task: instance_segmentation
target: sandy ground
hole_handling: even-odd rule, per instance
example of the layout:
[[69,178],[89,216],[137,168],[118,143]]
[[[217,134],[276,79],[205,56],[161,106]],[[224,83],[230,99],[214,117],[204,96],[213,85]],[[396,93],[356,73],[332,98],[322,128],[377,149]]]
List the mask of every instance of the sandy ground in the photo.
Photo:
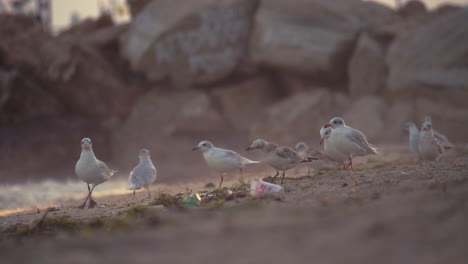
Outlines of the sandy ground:
[[[97,231],[84,234],[61,234],[52,237],[34,236],[22,238],[0,238],[0,255],[3,263],[155,263],[163,261],[174,263],[186,262],[195,263],[423,263],[468,263],[468,161],[467,151],[458,151],[444,157],[441,161],[419,163],[400,147],[386,147],[380,157],[370,157],[357,162],[361,168],[355,172],[334,171],[303,178],[305,168],[289,172],[291,177],[284,181],[285,192],[274,196],[241,198],[226,202],[219,207],[207,209],[199,208],[183,210],[158,206],[148,206],[153,221],[135,221],[131,228],[116,232]],[[100,208],[81,210],[72,207],[79,201],[66,203],[56,211],[49,213],[48,217],[69,216],[74,219],[90,219],[96,217],[111,219],[136,205],[147,205],[148,201],[132,202],[126,194],[99,199]],[[17,223],[29,224],[43,216],[44,210],[38,212],[22,212],[0,217],[0,228]],[[190,187],[196,192],[205,181]],[[141,199],[145,193],[138,193]],[[264,171],[262,176],[272,171]]]

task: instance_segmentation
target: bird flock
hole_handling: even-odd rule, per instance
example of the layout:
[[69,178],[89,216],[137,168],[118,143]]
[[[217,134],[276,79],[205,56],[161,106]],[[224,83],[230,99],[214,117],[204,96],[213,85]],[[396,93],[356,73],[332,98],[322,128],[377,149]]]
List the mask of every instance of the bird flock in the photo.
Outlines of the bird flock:
[[[312,150],[303,142],[299,142],[292,148],[275,144],[262,139],[255,139],[246,150],[260,150],[264,155],[263,161],[276,170],[275,179],[282,171],[281,184],[284,180],[286,171],[291,169],[302,163],[307,163],[309,168],[308,175],[310,174],[310,168],[330,167],[330,163],[338,163],[343,170],[354,170],[352,161],[354,157],[378,154],[377,148],[369,143],[363,132],[346,125],[342,117],[334,117],[320,129],[320,143],[323,147],[324,152]],[[89,208],[95,207],[97,203],[92,199],[92,194],[95,187],[111,178],[117,171],[108,168],[106,164],[96,158],[93,151],[91,139],[83,138],[81,142],[82,151],[75,167],[75,174],[88,185],[88,194],[83,203],[78,208],[84,209],[89,200]],[[418,155],[421,160],[437,160],[445,149],[454,147],[443,134],[432,130],[432,121],[430,117],[426,117],[419,132],[414,122],[405,123],[409,133],[409,148]],[[208,167],[220,175],[220,188],[224,180],[223,175],[237,170],[242,178],[244,166],[261,163],[261,161],[256,161],[243,157],[235,151],[216,147],[211,141],[201,141],[192,151],[200,150]],[[133,191],[132,197],[134,200],[136,191],[144,187],[148,192],[148,198],[152,197],[150,187],[157,178],[157,171],[151,159],[149,150],[143,148],[139,154],[139,163],[129,174],[129,189]]]

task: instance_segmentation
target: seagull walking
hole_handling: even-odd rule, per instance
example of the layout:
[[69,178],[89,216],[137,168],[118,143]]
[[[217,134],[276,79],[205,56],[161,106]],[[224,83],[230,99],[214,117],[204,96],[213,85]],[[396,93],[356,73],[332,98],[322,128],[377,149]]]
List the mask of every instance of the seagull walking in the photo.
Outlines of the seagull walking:
[[330,147],[341,154],[346,156],[349,162],[344,168],[345,170],[349,168],[353,170],[352,162],[352,158],[358,156],[365,156],[371,154],[377,154],[377,149],[372,145],[368,142],[366,136],[360,131],[351,127],[347,126],[344,121],[341,117],[336,117],[331,119],[327,125],[325,125],[325,128],[330,127],[332,128],[331,135],[329,139],[327,140]]
[[260,163],[260,161],[253,161],[244,157],[243,157],[234,151],[215,147],[211,142],[207,141],[201,141],[196,147],[192,149],[193,151],[197,150],[201,150],[203,152],[203,156],[208,166],[213,170],[220,173],[220,179],[219,187],[221,187],[223,182],[223,174],[238,170],[242,176],[242,169],[247,165],[253,164]]
[[430,119],[425,119],[422,126],[418,148],[419,153],[421,160],[437,160],[444,151],[444,147],[440,143],[435,137],[432,128],[432,123]]
[[279,171],[283,171],[282,176],[281,184],[283,183],[285,176],[285,171],[295,167],[299,164],[305,162],[310,162],[317,159],[309,157],[304,158],[291,148],[270,143],[262,139],[255,139],[252,143],[246,150],[261,149],[266,155],[265,160],[270,166],[276,169],[276,173],[275,177],[279,176]]
[[150,185],[156,180],[157,175],[157,171],[150,157],[150,151],[146,149],[141,149],[139,156],[139,164],[130,172],[129,179],[129,189],[133,191],[132,199],[134,199],[136,190],[138,190],[143,187],[148,190],[148,198],[152,198],[151,197]]
[[329,157],[320,151],[317,151],[309,148],[309,147],[306,143],[302,142],[297,142],[294,148],[294,149],[297,153],[303,157],[306,157],[317,158],[316,162],[307,163],[308,171],[307,176],[310,176],[310,172],[311,168],[319,170],[323,169],[327,169],[331,167],[330,161],[331,162],[332,162]]
[[81,152],[80,157],[76,164],[75,168],[75,172],[77,176],[87,184],[88,190],[88,194],[85,200],[82,205],[77,208],[83,209],[87,201],[89,200],[89,208],[94,208],[96,202],[92,198],[92,193],[95,187],[111,178],[116,171],[109,169],[105,163],[97,159],[93,152],[91,139],[87,138],[83,138],[81,142],[82,151]]

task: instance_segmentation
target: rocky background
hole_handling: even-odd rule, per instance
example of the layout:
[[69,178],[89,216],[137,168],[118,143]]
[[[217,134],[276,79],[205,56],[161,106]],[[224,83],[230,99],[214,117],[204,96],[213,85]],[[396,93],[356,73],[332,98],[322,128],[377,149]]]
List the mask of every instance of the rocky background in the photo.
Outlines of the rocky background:
[[201,140],[207,139],[223,147],[242,151],[254,138],[265,138],[288,146],[302,139],[318,149],[319,128],[333,116],[342,116],[348,124],[364,131],[372,143],[393,142],[406,142],[405,122],[409,120],[420,122],[425,115],[431,115],[435,127],[456,143],[468,141],[468,8],[446,5],[429,12],[421,2],[412,1],[397,11],[376,3],[356,0],[198,0],[128,0],[134,18],[129,25],[114,25],[109,16],[85,21],[56,36],[44,31],[31,17],[0,15],[0,177],[6,181],[52,177],[63,179],[72,177],[74,165],[80,153],[80,139],[86,136],[92,138],[96,155],[123,172],[121,178],[136,164],[138,150],[143,147],[150,149],[159,170],[160,181],[185,180],[197,173],[208,173],[200,154],[189,151]]

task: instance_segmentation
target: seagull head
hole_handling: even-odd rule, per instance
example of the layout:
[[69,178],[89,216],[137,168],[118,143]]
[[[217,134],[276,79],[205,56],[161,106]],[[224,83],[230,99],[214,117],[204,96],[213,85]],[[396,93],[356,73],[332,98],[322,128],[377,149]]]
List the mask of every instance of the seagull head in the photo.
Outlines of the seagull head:
[[192,151],[198,150],[199,149],[204,152],[209,150],[213,148],[214,146],[211,142],[207,141],[202,141],[196,146],[198,147],[193,148]]
[[327,125],[325,125],[325,128],[329,127],[334,128],[341,127],[339,126],[344,126],[345,124],[344,120],[342,119],[344,118],[339,117],[335,117],[331,119]]
[[295,150],[299,152],[305,152],[310,148],[303,142],[299,142],[295,145],[294,150]]
[[264,148],[267,144],[267,142],[265,140],[261,139],[257,139],[252,142],[252,144],[245,150],[260,149],[264,149]]
[[150,151],[146,149],[141,149],[140,152],[139,157],[142,159],[146,159],[150,157]]
[[92,142],[90,138],[83,138],[81,142],[81,146],[83,150],[91,150],[92,148]]
[[331,127],[330,127],[325,126],[321,128],[320,133],[321,137],[320,142],[320,144],[323,144],[324,140],[328,139],[331,135]]
[[420,130],[424,131],[428,131],[432,130],[432,125],[431,121],[427,121],[427,120],[423,122],[422,129]]

